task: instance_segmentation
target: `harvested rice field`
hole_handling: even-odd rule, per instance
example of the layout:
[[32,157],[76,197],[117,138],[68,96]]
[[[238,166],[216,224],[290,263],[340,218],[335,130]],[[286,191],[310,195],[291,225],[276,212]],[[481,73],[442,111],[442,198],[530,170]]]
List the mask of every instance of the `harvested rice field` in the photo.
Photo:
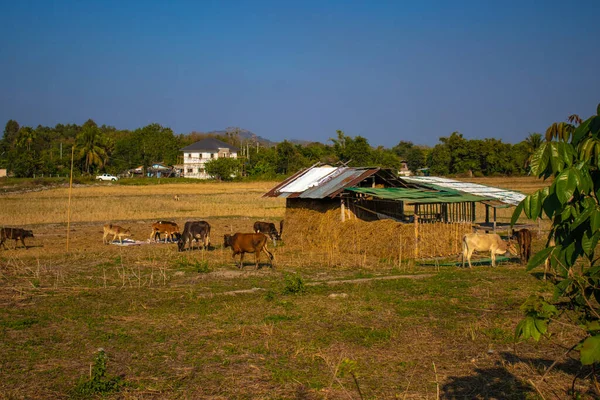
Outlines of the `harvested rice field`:
[[[284,199],[260,197],[277,182],[241,183],[169,184],[136,187],[106,184],[73,188],[71,222],[67,231],[68,189],[63,187],[36,191],[9,190],[0,195],[0,219],[2,225],[32,229],[35,237],[26,239],[28,250],[7,241],[8,249],[0,248],[0,399],[57,399],[78,398],[147,399],[563,399],[575,392],[581,398],[594,398],[586,370],[580,370],[576,352],[563,355],[579,339],[578,332],[565,322],[551,325],[551,336],[538,342],[514,342],[514,329],[522,315],[519,307],[530,294],[552,296],[552,285],[540,279],[540,271],[528,272],[516,262],[465,269],[449,265],[459,254],[423,266],[397,249],[412,245],[402,238],[402,228],[389,226],[389,222],[354,222],[343,227],[327,216],[286,215]],[[272,269],[263,255],[258,271],[250,254],[241,270],[233,262],[230,249],[223,248],[223,234],[250,231],[255,220],[276,222],[286,218],[281,243],[268,245],[276,258]],[[173,220],[180,225],[190,219],[207,221],[212,225],[210,249],[178,252],[175,244],[149,242],[152,221]],[[131,229],[133,246],[103,245],[101,228],[107,222]],[[529,192],[542,186],[533,178],[488,178],[477,182]],[[432,234],[430,241],[444,241],[444,236],[460,234],[456,230]],[[535,234],[534,251],[542,248],[543,238]],[[299,228],[313,225],[312,235]]]

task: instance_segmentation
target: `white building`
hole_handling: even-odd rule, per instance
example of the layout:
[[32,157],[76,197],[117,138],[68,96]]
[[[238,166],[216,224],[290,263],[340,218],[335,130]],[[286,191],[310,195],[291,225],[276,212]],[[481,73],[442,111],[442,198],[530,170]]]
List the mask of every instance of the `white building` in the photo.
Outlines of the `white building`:
[[213,138],[206,138],[181,149],[183,153],[182,176],[187,178],[206,179],[212,178],[205,171],[205,163],[211,160],[224,157],[233,158],[237,158],[238,148],[220,140]]

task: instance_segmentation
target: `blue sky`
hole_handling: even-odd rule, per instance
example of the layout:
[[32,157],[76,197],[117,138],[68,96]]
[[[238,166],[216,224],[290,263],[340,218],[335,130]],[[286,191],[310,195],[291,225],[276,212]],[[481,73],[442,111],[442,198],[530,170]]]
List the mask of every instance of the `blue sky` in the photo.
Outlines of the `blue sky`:
[[83,124],[87,118],[123,129],[134,129],[156,121],[178,133],[217,130],[232,126],[248,129],[271,140],[300,139],[326,142],[339,128],[352,136],[365,136],[371,145],[391,147],[403,139],[426,145],[436,145],[438,138],[459,130],[467,138],[496,137],[515,144],[532,132],[544,132],[547,126],[574,113],[589,117],[600,101],[600,1],[363,1],[8,1],[0,0],[0,125],[13,118],[23,125]]

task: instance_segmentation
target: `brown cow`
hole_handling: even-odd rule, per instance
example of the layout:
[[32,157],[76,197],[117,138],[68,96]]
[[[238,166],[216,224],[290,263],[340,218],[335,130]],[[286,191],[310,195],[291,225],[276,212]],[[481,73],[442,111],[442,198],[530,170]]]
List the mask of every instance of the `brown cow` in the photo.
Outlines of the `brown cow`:
[[520,229],[522,230],[515,231],[512,236],[513,239],[516,239],[519,246],[520,254],[520,260],[521,264],[525,264],[529,261],[531,254],[532,232],[528,229]]
[[163,233],[165,234],[165,244],[169,238],[172,242],[176,239],[179,239],[180,235],[178,226],[175,222],[171,221],[158,221],[152,224],[152,230],[150,240],[160,240],[160,234]]
[[0,243],[6,250],[7,248],[4,243],[6,239],[15,239],[15,249],[17,248],[18,240],[22,240],[21,241],[26,250],[28,248],[23,240],[27,237],[34,237],[32,230],[27,230],[20,228],[0,228]]
[[516,249],[513,243],[510,240],[508,243],[502,240],[498,234],[489,234],[471,233],[463,236],[463,246],[462,263],[464,268],[466,257],[470,268],[472,267],[471,262],[471,256],[474,251],[490,251],[491,255],[492,267],[495,267],[496,254],[505,254],[507,251],[514,255],[518,255]]
[[243,268],[243,259],[244,253],[255,253],[255,260],[256,268],[257,270],[261,251],[264,251],[270,259],[270,267],[273,268],[273,259],[274,257],[272,253],[267,250],[267,243],[268,239],[267,236],[261,233],[235,233],[234,235],[224,234],[224,248],[231,247],[233,251],[232,257],[233,257],[235,263],[235,256],[240,253],[240,259],[239,268]]
[[[120,243],[123,244],[122,238],[131,236],[130,228],[123,228],[119,226],[110,224],[107,224],[103,226],[104,231],[103,240],[103,244],[108,244],[118,238]],[[106,241],[107,237],[112,234],[113,236],[112,241]]]

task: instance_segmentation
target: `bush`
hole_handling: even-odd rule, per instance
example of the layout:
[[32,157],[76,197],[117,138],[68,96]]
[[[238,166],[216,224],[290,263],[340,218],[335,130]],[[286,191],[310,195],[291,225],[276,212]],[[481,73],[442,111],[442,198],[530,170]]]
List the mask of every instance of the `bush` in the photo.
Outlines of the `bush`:
[[284,287],[282,291],[283,294],[291,294],[295,295],[302,294],[306,293],[306,287],[303,279],[300,275],[296,274],[290,274],[286,273],[284,276]]

